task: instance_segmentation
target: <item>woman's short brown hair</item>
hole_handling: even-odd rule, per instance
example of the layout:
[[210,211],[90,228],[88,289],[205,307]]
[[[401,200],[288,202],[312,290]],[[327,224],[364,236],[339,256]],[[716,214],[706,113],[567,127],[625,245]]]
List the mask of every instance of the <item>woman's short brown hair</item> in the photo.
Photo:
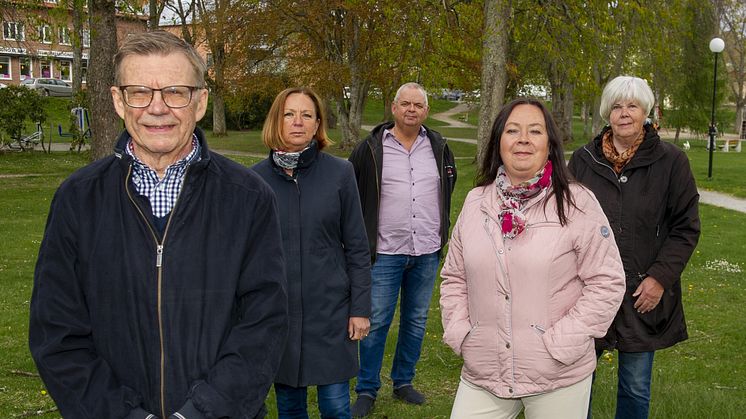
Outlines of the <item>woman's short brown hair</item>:
[[285,102],[288,96],[295,94],[303,94],[310,98],[314,104],[318,124],[318,128],[314,137],[317,142],[318,149],[320,150],[333,143],[328,137],[326,131],[326,116],[321,98],[310,88],[306,87],[295,87],[285,89],[277,95],[267,115],[263,126],[262,135],[262,140],[267,147],[273,150],[284,150],[288,148],[282,137],[283,119]]

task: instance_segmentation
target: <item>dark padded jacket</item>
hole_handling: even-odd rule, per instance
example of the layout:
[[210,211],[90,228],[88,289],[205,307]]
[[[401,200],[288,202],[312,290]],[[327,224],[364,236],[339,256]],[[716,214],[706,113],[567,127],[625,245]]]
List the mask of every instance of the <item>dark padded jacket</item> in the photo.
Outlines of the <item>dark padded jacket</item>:
[[[377,245],[379,208],[383,153],[382,139],[384,130],[394,128],[394,122],[388,122],[376,126],[367,137],[356,146],[349,158],[354,166],[372,260],[375,260]],[[457,174],[454,157],[445,140],[439,133],[424,126],[433,151],[440,178],[440,226],[441,248],[447,244],[450,224],[451,195],[457,179]]]
[[277,209],[273,192],[258,176],[245,167],[209,151],[200,130],[195,131],[202,145],[201,159],[188,167],[182,188],[162,236],[153,224],[148,200],[137,194],[131,181],[132,158],[122,152],[130,136],[121,134],[114,155],[97,161],[77,171],[62,184],[54,196],[36,266],[30,312],[29,346],[43,380],[64,418],[144,418],[148,412],[164,419],[178,410],[186,418],[254,418],[264,410],[263,402],[276,372],[288,328],[284,262]]
[[[645,125],[645,139],[633,157],[620,174],[616,174],[602,152],[601,139],[608,127],[595,139],[573,153],[568,166],[575,178],[594,192],[604,211],[614,232],[626,274],[627,289],[620,309],[606,336],[595,343],[598,349],[617,349],[628,352],[653,351],[671,346],[688,338],[683,310],[680,277],[697,244],[700,232],[698,209],[699,196],[687,157],[677,146],[661,141],[653,126]],[[642,315],[633,308],[636,297],[631,297],[639,283],[648,275],[654,277],[665,289],[657,308]]]
[[294,387],[333,384],[348,380],[358,374],[358,343],[348,338],[348,317],[369,317],[371,310],[371,292],[370,259],[353,169],[348,161],[320,152],[315,145],[301,154],[294,178],[289,176],[269,158],[252,167],[273,189],[277,197],[285,255],[289,298],[290,332],[275,382]]

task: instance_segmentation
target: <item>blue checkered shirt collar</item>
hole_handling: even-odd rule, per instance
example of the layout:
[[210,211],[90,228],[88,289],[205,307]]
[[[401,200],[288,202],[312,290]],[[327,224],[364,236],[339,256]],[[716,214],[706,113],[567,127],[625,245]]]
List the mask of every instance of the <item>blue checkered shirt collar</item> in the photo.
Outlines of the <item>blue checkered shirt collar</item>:
[[157,172],[149,167],[136,157],[133,151],[132,139],[129,140],[125,148],[127,154],[133,158],[132,182],[138,194],[145,196],[149,199],[154,217],[160,218],[170,213],[176,202],[189,164],[200,160],[200,145],[197,137],[193,133],[192,142],[192,150],[188,155],[166,168],[164,179],[159,179]]

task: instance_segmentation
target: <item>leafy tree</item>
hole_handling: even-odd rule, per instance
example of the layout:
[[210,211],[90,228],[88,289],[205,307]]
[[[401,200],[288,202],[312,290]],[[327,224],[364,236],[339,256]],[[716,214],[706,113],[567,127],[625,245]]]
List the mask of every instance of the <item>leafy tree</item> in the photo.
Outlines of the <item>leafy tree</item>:
[[744,110],[746,106],[746,3],[742,0],[721,0],[719,7],[719,16],[721,32],[725,42],[725,48],[723,57],[728,66],[729,85],[732,99],[736,106],[735,130],[739,133],[744,121]]
[[[678,130],[685,128],[697,133],[706,133],[710,124],[710,119],[712,100],[714,55],[709,49],[709,43],[717,27],[715,12],[712,4],[702,2],[695,0],[686,0],[682,12],[682,25],[690,29],[681,33],[681,59],[677,62],[678,66],[677,70],[682,76],[672,81],[672,85],[668,97],[673,109],[669,111],[666,120],[667,124]],[[721,101],[724,94],[723,77],[719,75],[718,79],[721,85],[717,90],[718,94],[717,101]]]
[[23,137],[23,133],[25,128],[29,123],[34,124],[38,122],[42,124],[46,121],[47,116],[44,109],[44,103],[46,99],[33,90],[20,86],[9,86],[0,90],[0,101],[3,105],[0,108],[0,145],[6,145],[12,143]]

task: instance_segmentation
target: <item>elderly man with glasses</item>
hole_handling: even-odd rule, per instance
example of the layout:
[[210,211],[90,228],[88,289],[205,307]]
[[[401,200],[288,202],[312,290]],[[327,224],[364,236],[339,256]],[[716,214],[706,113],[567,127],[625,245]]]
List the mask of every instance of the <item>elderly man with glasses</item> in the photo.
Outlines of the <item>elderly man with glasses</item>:
[[114,154],[77,171],[61,185],[53,199],[36,267],[31,305],[29,338],[31,351],[41,376],[62,416],[68,418],[251,418],[264,416],[264,400],[278,367],[288,328],[287,300],[281,236],[274,194],[257,175],[240,165],[210,151],[196,123],[206,112],[208,93],[204,86],[205,64],[190,45],[165,31],[128,35],[114,60],[116,84],[111,90],[114,105],[126,128],[117,141]]

